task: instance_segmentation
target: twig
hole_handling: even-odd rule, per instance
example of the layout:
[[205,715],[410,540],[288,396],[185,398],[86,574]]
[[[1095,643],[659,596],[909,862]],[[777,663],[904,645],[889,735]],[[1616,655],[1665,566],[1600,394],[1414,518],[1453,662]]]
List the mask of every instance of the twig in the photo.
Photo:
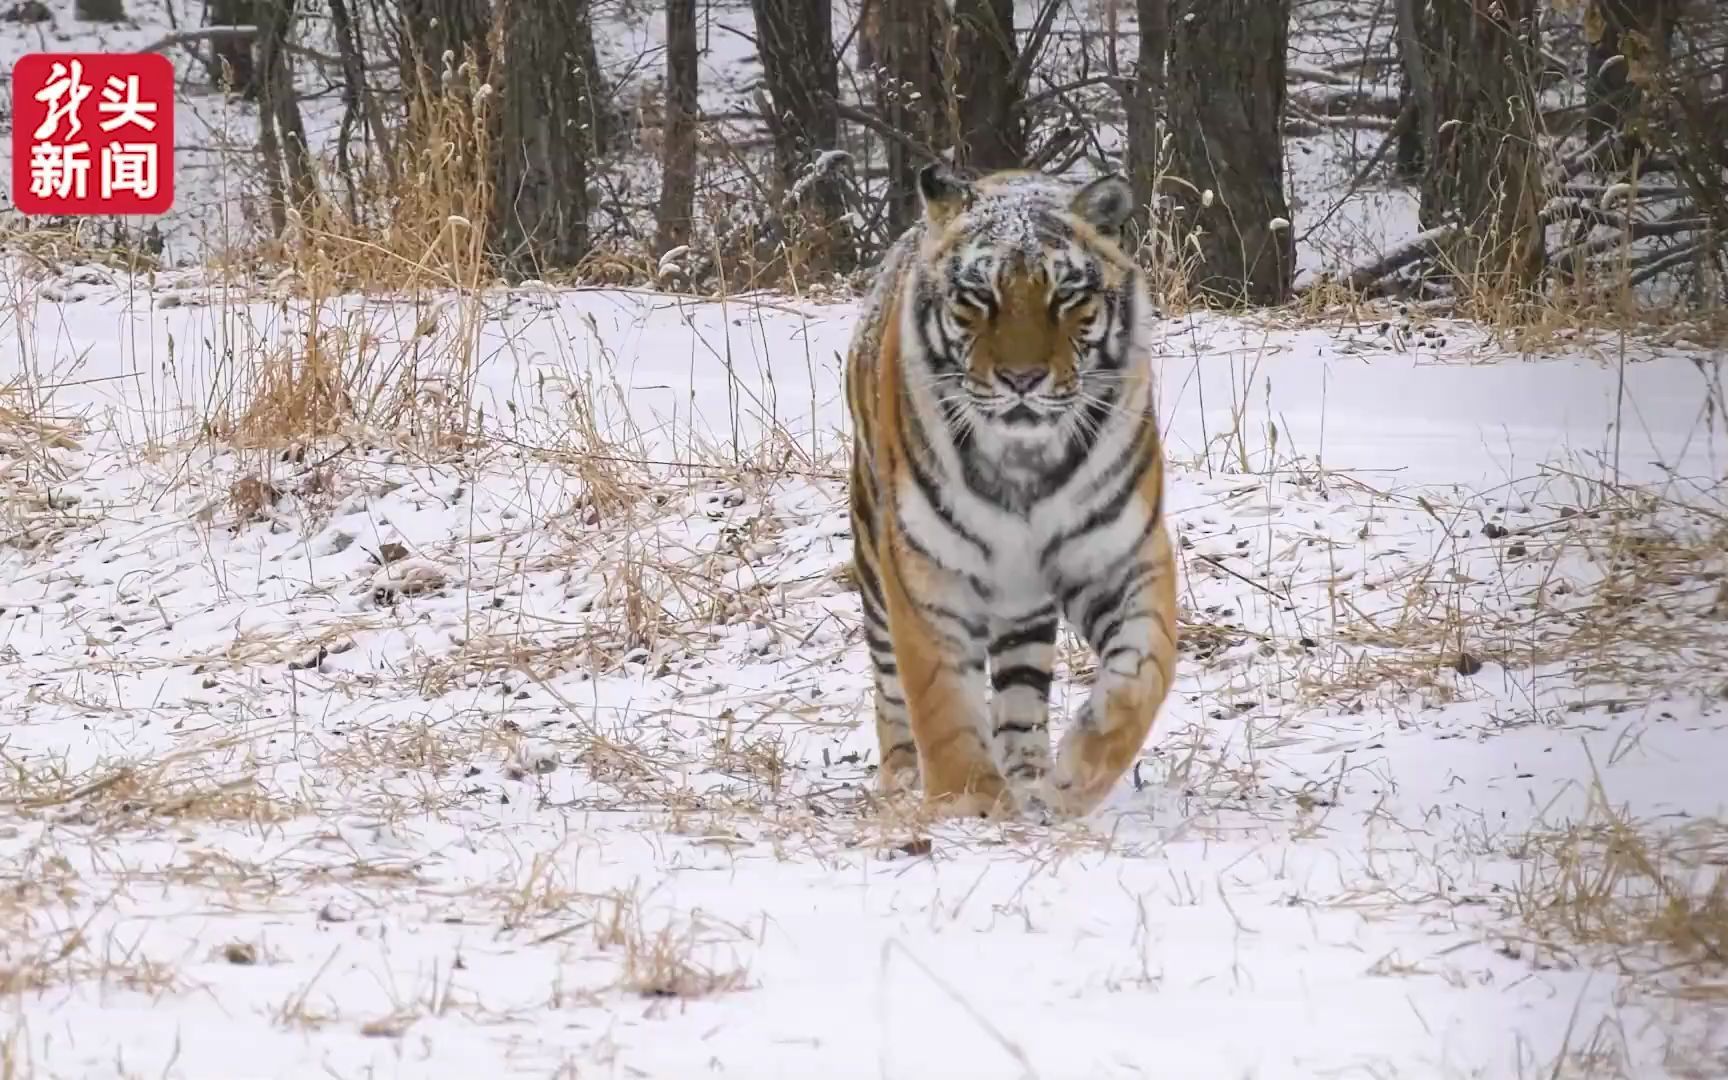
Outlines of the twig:
[[1344,279],[1347,286],[1356,290],[1364,290],[1391,274],[1409,265],[1437,254],[1457,233],[1456,225],[1446,224],[1424,231],[1401,246],[1393,249],[1374,260],[1353,269]]
[[237,39],[247,40],[255,38],[260,34],[260,28],[254,25],[230,25],[205,27],[171,33],[139,50],[146,53],[162,52],[174,46],[206,41]]
[[1215,556],[1197,552],[1196,557],[1244,583],[1265,593],[1287,604],[1293,605],[1293,601],[1287,594],[1281,593],[1262,583],[1256,581],[1227,566]]

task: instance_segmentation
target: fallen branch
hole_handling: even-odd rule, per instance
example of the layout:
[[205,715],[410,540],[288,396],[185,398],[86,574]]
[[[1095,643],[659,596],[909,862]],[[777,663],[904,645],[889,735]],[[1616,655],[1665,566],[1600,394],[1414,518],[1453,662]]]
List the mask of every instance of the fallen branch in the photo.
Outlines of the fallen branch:
[[1316,83],[1333,86],[1348,87],[1354,85],[1354,80],[1348,76],[1328,69],[1300,63],[1286,63],[1286,75],[1289,80]]
[[1684,263],[1694,260],[1703,246],[1703,240],[1698,240],[1685,244],[1661,256],[1653,258],[1645,262],[1628,277],[1627,288],[1634,288]]
[[1404,107],[1397,98],[1360,92],[1352,89],[1317,93],[1292,93],[1287,99],[1290,105],[1320,116],[1344,117],[1365,116],[1396,118]]
[[1415,104],[1411,101],[1398,116],[1394,129],[1383,137],[1369,159],[1356,174],[1346,187],[1344,193],[1320,219],[1308,228],[1297,239],[1297,243],[1305,243],[1309,237],[1329,222],[1338,211],[1356,194],[1408,126],[1416,122]]
[[1357,291],[1364,291],[1381,280],[1412,264],[1436,255],[1457,235],[1457,225],[1447,224],[1424,231],[1403,244],[1369,262],[1352,269],[1343,281],[1347,287]]
[[[1598,272],[1599,266],[1588,262],[1596,257],[1627,246],[1640,239],[1680,235],[1704,230],[1709,224],[1706,218],[1685,218],[1651,222],[1635,221],[1627,223],[1614,231],[1609,231],[1571,244],[1556,251],[1549,259],[1551,265],[1572,269],[1574,276],[1581,276],[1585,271]],[[1616,227],[1611,223],[1600,223],[1603,228],[1612,230]]]
[[1290,105],[1292,120],[1287,121],[1285,126],[1287,131],[1293,126],[1304,124],[1321,129],[1362,129],[1384,131],[1392,131],[1397,123],[1396,119],[1375,115],[1350,114],[1340,115],[1323,115],[1306,108],[1300,102],[1292,101]]
[[260,34],[259,27],[252,25],[231,25],[227,26],[213,26],[173,32],[139,50],[146,53],[159,53],[176,46],[216,40],[252,40]]
[[1559,186],[1558,195],[1598,201],[1618,187],[1641,200],[1646,199],[1654,200],[1684,197],[1689,193],[1677,186],[1647,185],[1630,186],[1588,183],[1570,183]]

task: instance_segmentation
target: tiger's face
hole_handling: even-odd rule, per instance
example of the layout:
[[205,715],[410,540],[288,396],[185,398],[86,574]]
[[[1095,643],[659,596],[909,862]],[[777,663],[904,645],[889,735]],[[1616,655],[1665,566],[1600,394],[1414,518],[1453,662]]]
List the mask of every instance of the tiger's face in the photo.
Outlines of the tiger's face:
[[969,403],[982,420],[1011,427],[1053,424],[1077,401],[1081,391],[1081,369],[1087,358],[1091,335],[1103,313],[1096,267],[1076,267],[1066,261],[1015,262],[1002,268],[982,259],[964,270],[948,293],[945,310],[966,357],[961,382]]
[[1129,189],[1121,179],[1110,175],[1076,190],[1036,174],[1005,174],[969,184],[933,165],[919,179],[935,239],[927,302],[947,365],[936,377],[951,384],[937,392],[948,408],[962,408],[973,429],[983,427],[1009,443],[1048,439],[1084,421],[1087,408],[1110,402],[1122,375],[1108,347],[1123,288],[1133,270],[1113,240],[1132,204]]

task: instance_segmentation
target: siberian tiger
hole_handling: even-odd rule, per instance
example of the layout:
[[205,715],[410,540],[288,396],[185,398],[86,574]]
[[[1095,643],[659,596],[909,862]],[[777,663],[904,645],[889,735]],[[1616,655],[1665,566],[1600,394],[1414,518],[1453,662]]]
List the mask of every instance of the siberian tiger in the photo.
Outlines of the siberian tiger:
[[[1078,187],[1036,172],[1008,171],[969,181],[938,164],[918,174],[923,215],[888,251],[854,331],[844,381],[855,435],[849,483],[854,559],[872,662],[881,790],[924,789],[924,802],[941,815],[998,817],[1026,812],[1083,815],[1096,807],[1138,754],[1171,685],[1176,657],[1176,569],[1163,511],[1163,451],[1154,413],[1147,316],[1153,307],[1143,277],[1115,240],[1133,205],[1127,183],[1111,175]],[[1091,646],[1098,658],[1095,685],[1051,759],[1047,703],[1059,615]],[[994,696],[985,708],[985,665]]]

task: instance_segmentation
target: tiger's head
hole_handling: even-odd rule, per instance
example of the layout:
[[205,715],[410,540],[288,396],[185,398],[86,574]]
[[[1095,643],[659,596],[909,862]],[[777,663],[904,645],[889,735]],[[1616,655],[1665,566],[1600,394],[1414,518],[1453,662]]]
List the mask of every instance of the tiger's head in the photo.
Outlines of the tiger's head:
[[968,182],[941,165],[931,165],[918,175],[926,222],[922,266],[914,308],[930,353],[932,383],[945,410],[963,414],[970,431],[990,435],[1006,449],[1054,440],[1087,426],[1087,418],[1113,407],[1131,371],[1133,323],[1143,305],[1143,287],[1133,264],[1118,245],[1119,231],[1132,210],[1132,191],[1122,178],[1109,174],[1080,187],[1034,172],[1002,172]]

